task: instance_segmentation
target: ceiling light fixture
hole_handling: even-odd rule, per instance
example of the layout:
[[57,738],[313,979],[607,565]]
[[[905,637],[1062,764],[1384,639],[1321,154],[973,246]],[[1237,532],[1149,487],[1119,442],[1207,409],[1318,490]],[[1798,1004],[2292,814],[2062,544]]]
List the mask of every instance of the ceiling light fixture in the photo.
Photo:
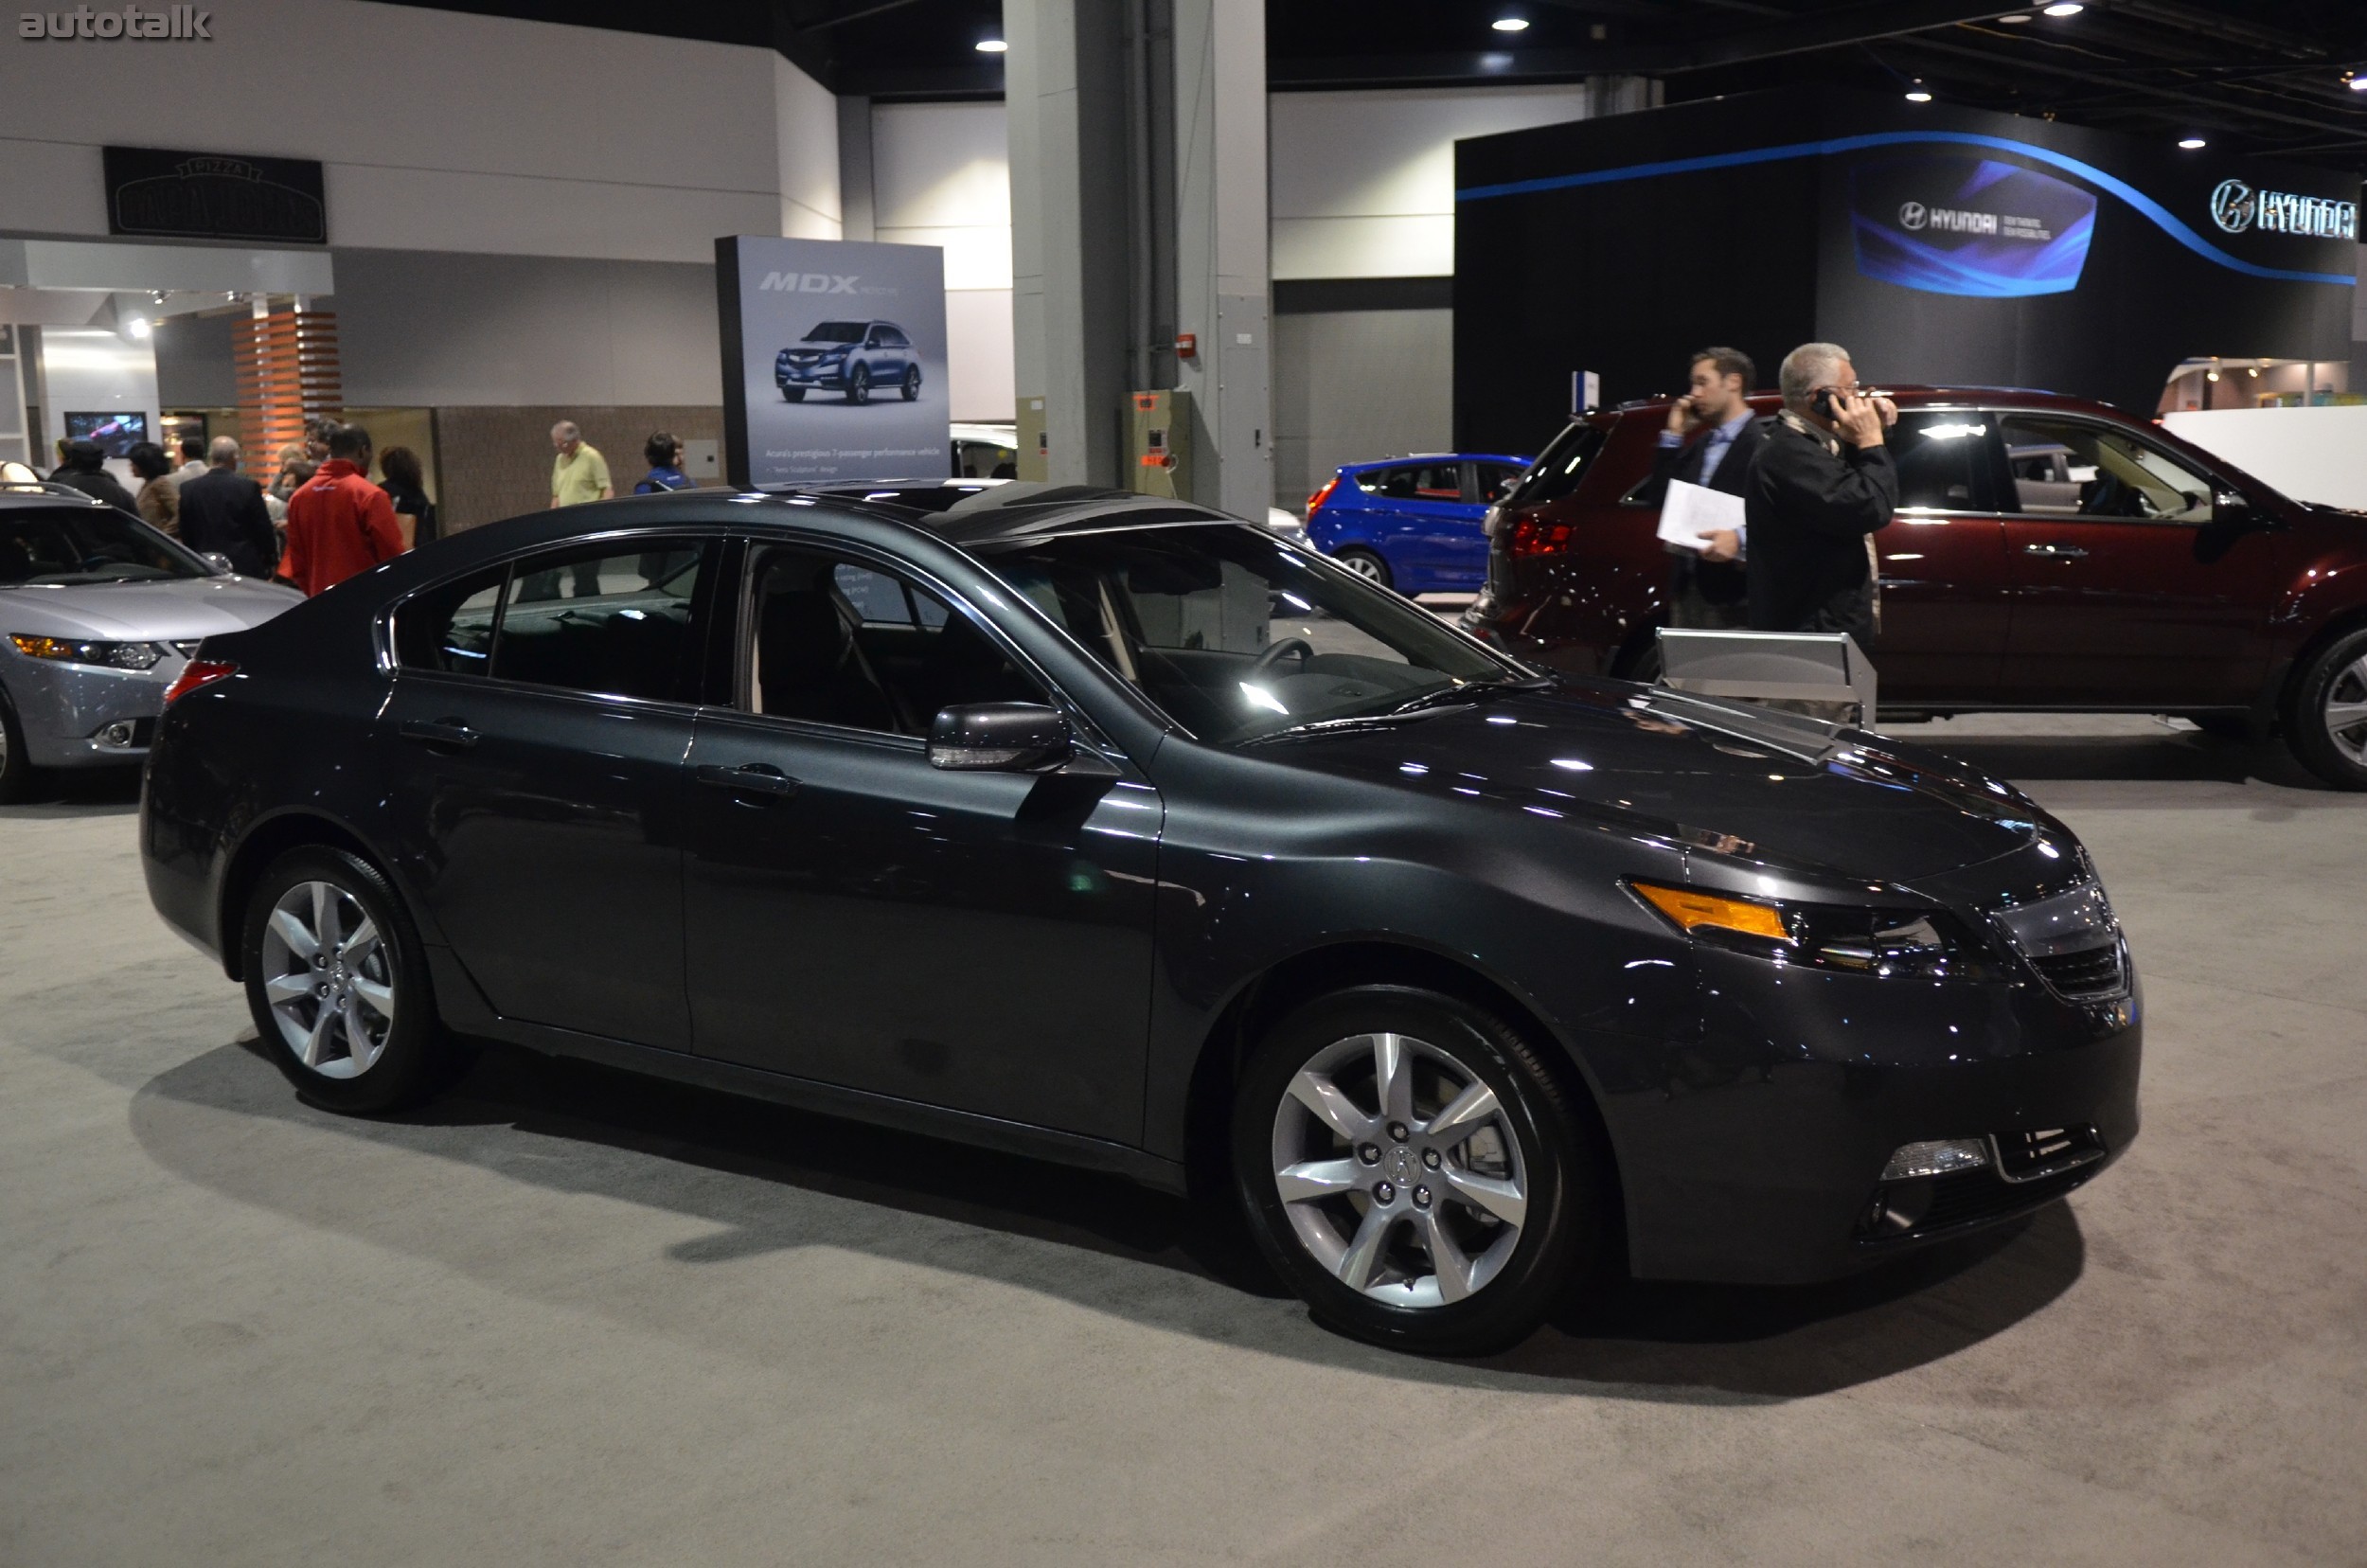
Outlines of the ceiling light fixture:
[[1915,79],[1905,94],[1906,101],[1918,104],[1931,102],[1934,97],[1924,85],[1921,79]]
[[2220,372],[2215,368],[2206,372],[2206,381],[2216,383],[2220,379]]
[[2260,374],[2260,370],[2258,366],[2248,367],[2248,376],[2254,379],[2258,378]]
[[2042,9],[2042,14],[2055,18],[2065,18],[2078,14],[2086,8],[2075,0],[2058,0],[2058,3],[2047,5]]
[[2207,146],[2206,140],[2199,136],[2191,135],[2180,139],[2177,145],[2183,150],[2198,150]]
[[1007,42],[1000,38],[979,40],[974,46],[977,52],[992,54],[999,54],[1006,52],[1008,48]]
[[146,338],[151,335],[151,325],[148,319],[138,316],[133,316],[125,322],[126,330],[134,338]]
[[2351,74],[2346,77],[2346,85],[2349,90],[2356,92],[2367,92],[2367,76],[2356,74]]
[[1526,30],[1530,26],[1529,20],[1516,16],[1506,16],[1495,20],[1491,25],[1493,30],[1505,33],[1517,33]]
[[2004,15],[1998,18],[1999,22],[2008,25],[2020,25],[2027,24],[2031,19],[2030,14],[2018,12]]

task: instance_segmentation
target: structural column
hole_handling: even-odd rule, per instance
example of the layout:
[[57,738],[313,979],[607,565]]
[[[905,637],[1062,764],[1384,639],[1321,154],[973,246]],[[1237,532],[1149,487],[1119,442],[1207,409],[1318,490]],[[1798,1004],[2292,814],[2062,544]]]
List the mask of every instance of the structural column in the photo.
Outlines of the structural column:
[[1131,7],[1118,0],[1006,0],[1006,104],[1011,187],[1015,370],[1022,476],[1060,483],[1119,485],[1120,407],[1128,388],[1128,151],[1126,25]]
[[1179,361],[1177,385],[1192,395],[1195,417],[1192,499],[1243,517],[1261,520],[1272,501],[1269,203],[1264,0],[1172,0],[1176,328],[1197,340],[1197,357]]

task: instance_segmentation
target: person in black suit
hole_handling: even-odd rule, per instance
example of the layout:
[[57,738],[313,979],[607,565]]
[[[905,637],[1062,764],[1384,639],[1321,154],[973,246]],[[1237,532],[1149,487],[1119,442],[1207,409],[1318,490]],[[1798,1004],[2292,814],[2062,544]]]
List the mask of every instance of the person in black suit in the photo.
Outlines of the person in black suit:
[[209,445],[207,472],[186,482],[180,488],[180,539],[185,545],[203,554],[218,554],[228,560],[236,573],[266,579],[273,575],[278,557],[278,541],[258,483],[237,472],[241,450],[232,437],[216,437]]
[[[1688,394],[1672,403],[1646,497],[1657,505],[1673,480],[1743,496],[1753,460],[1765,437],[1764,423],[1754,418],[1747,401],[1756,371],[1753,360],[1736,348],[1713,346],[1695,354],[1690,366]],[[1670,625],[1682,629],[1739,629],[1748,622],[1748,584],[1740,537],[1730,529],[1709,534],[1710,547],[1699,552],[1671,544]]]
[[1832,343],[1809,343],[1794,349],[1778,369],[1783,404],[1753,463],[1746,493],[1751,630],[1785,633],[1846,633],[1867,648],[1880,628],[1878,561],[1872,535],[1890,525],[1899,496],[1896,472],[1886,447],[1885,429],[1897,419],[1895,407],[1881,394],[1862,394],[1847,350]]

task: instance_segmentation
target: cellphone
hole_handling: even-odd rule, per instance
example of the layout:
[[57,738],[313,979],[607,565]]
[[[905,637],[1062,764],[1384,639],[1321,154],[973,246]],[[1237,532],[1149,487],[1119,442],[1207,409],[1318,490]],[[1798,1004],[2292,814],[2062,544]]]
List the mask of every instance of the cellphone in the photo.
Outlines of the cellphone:
[[1821,388],[1816,392],[1812,401],[1812,407],[1819,416],[1829,420],[1837,419],[1837,415],[1833,390],[1829,388]]

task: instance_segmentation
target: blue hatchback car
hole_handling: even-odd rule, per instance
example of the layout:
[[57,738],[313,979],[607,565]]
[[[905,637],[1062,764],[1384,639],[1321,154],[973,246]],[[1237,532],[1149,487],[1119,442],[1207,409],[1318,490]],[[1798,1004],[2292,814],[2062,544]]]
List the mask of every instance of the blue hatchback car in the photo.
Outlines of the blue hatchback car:
[[1403,594],[1476,592],[1485,584],[1488,545],[1481,527],[1487,508],[1503,496],[1529,467],[1531,459],[1509,455],[1432,454],[1341,467],[1324,488],[1309,498],[1306,528],[1314,546],[1355,570]]

